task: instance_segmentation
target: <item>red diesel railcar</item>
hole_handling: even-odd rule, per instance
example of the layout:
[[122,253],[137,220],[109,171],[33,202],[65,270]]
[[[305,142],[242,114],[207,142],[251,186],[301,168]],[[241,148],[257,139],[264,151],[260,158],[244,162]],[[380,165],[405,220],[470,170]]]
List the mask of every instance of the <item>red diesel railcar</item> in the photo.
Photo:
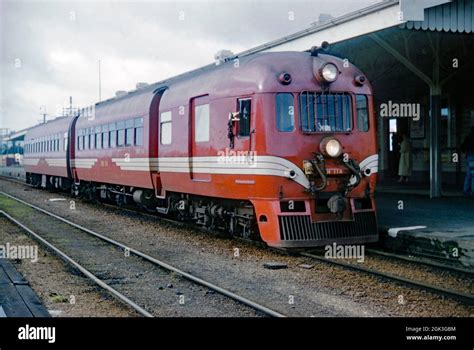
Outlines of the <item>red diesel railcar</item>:
[[269,245],[277,247],[307,247],[338,243],[364,243],[378,240],[374,198],[378,162],[372,90],[365,76],[353,65],[338,58],[312,50],[308,52],[264,53],[233,59],[219,65],[208,67],[133,91],[121,96],[96,104],[94,118],[82,116],[56,121],[57,129],[50,128],[51,122],[33,129],[27,137],[27,144],[52,133],[58,137],[68,135],[69,147],[61,148],[50,155],[42,151],[30,153],[28,146],[24,157],[29,182],[55,187],[69,185],[74,195],[82,195],[90,199],[106,198],[120,204],[134,202],[144,208],[244,237],[259,237]]
[[59,188],[65,190],[69,188],[71,184],[70,180],[70,172],[68,175],[68,167],[66,153],[68,147],[69,139],[68,129],[73,118],[61,117],[47,123],[39,125],[29,129],[25,135],[24,152],[24,166],[26,174],[26,181],[32,185],[50,188]]

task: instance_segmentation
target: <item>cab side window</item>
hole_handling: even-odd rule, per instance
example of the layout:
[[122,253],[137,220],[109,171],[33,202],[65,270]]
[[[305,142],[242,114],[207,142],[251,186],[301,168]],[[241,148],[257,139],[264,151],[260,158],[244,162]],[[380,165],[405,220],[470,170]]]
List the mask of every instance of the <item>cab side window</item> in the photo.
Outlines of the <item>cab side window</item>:
[[238,99],[239,113],[238,136],[244,137],[250,135],[250,128],[251,106],[251,100],[249,99],[240,99],[239,101]]
[[357,126],[359,131],[363,132],[367,132],[369,129],[369,118],[368,107],[367,96],[363,95],[356,95],[356,100],[357,122]]
[[292,93],[280,93],[276,95],[276,122],[278,131],[283,132],[289,132],[293,131],[295,126],[294,119],[294,99]]

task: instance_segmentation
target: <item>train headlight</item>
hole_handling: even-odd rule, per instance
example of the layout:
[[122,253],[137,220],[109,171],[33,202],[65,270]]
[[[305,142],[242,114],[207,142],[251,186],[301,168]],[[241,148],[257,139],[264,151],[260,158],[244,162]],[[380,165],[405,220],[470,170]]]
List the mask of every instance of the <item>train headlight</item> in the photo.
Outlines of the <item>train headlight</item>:
[[334,82],[337,78],[338,74],[338,70],[337,66],[332,63],[326,63],[321,69],[320,74],[323,79],[327,82],[330,83]]
[[325,138],[321,141],[320,145],[320,149],[323,154],[327,156],[335,158],[336,157],[340,156],[342,153],[342,146],[340,142],[336,139],[332,138]]

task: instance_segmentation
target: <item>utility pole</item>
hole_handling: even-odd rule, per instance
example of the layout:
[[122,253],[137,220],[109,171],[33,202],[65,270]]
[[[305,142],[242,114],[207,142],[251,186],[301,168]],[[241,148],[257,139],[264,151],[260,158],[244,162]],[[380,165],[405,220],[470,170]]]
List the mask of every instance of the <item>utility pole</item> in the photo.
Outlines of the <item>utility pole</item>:
[[101,61],[99,58],[98,63],[98,71],[99,77],[98,75],[99,81],[99,103],[101,100]]

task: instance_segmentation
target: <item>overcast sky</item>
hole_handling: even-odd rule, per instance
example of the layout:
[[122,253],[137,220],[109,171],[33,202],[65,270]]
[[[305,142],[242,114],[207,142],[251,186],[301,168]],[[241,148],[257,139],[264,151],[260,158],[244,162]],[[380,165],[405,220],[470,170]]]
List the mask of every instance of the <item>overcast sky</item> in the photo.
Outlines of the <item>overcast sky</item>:
[[373,4],[379,0],[338,0],[286,1],[282,0],[252,1],[79,1],[10,1],[0,0],[0,33],[1,67],[0,92],[0,126],[18,130],[34,125],[41,119],[41,110],[45,109],[50,119],[67,104],[71,95],[75,105],[86,106],[97,102],[99,97],[98,78],[98,60],[101,59],[102,99],[114,96],[116,90],[133,90],[137,82],[155,82],[212,62],[217,51],[227,49],[237,53],[308,27],[317,20],[320,13],[328,13],[336,17]]

